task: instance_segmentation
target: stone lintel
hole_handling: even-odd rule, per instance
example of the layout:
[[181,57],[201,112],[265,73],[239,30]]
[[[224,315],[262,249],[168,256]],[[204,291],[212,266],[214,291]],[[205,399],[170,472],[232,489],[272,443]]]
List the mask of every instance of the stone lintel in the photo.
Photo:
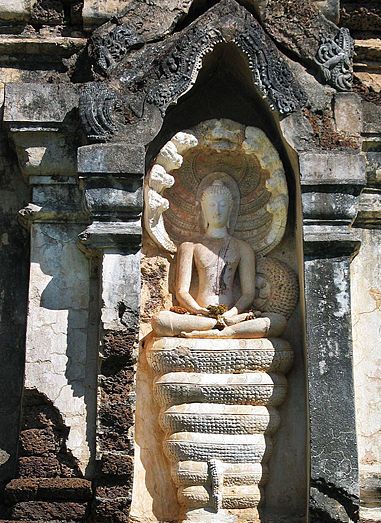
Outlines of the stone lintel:
[[304,237],[304,252],[306,256],[312,258],[343,257],[352,257],[356,255],[360,247],[361,242],[358,235],[351,229],[346,226],[324,225],[305,225],[303,229]]
[[302,187],[310,185],[357,185],[364,186],[366,182],[365,177],[366,167],[365,156],[354,151],[350,153],[344,152],[338,152],[326,151],[320,152],[304,153],[299,156],[300,165],[301,183]]
[[29,126],[38,130],[48,126],[49,130],[61,127],[72,111],[77,109],[79,99],[78,92],[78,88],[70,84],[54,84],[22,83],[6,84],[5,92],[4,121],[8,125],[11,130],[17,130],[18,126],[25,128]]
[[48,38],[34,37],[19,37],[21,36],[12,37],[8,35],[0,35],[0,54],[2,64],[14,64],[15,57],[21,57],[25,59],[26,56],[35,62],[42,63],[42,62],[56,64],[63,58],[68,58],[85,47],[87,40],[83,38],[52,36]]
[[28,228],[33,223],[41,222],[52,223],[73,222],[87,224],[89,220],[83,209],[81,198],[81,194],[77,186],[73,184],[37,184],[33,187],[32,194],[32,202],[18,212],[21,224]]
[[111,143],[107,144],[97,144],[84,146],[78,149],[78,172],[81,176],[85,175],[89,176],[94,175],[111,175],[125,176],[136,175],[143,176],[145,171],[145,148],[141,145],[134,145],[126,143]]
[[83,232],[79,236],[80,245],[91,252],[96,251],[134,252],[136,252],[140,249],[142,230],[140,220],[133,222],[94,222]]
[[[78,96],[77,88],[69,84],[50,85],[46,84],[28,83],[12,84],[5,85],[4,122],[10,132],[16,151],[20,168],[23,174],[29,177],[44,177],[44,183],[48,182],[46,177],[68,177],[76,175],[77,171],[76,159],[77,119]],[[40,182],[34,178],[32,184]]]

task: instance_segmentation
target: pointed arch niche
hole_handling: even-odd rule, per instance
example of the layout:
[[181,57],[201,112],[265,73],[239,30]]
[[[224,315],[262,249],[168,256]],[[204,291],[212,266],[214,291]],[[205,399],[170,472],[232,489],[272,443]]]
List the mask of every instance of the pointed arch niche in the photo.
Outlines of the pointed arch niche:
[[[300,294],[298,304],[288,323],[284,337],[294,349],[294,363],[287,376],[288,386],[287,397],[279,409],[281,419],[279,429],[272,438],[273,448],[268,464],[269,470],[269,479],[265,486],[265,502],[259,507],[259,515],[251,510],[233,511],[237,518],[237,522],[268,521],[299,523],[306,521],[308,486],[308,427],[306,374],[304,340],[304,319],[302,230],[301,199],[297,156],[284,139],[280,123],[281,117],[253,81],[253,74],[246,56],[235,43],[218,43],[204,57],[194,85],[167,109],[161,130],[147,147],[146,166],[148,171],[161,149],[177,132],[191,129],[203,122],[214,119],[226,119],[262,130],[278,153],[284,167],[289,197],[287,224],[282,241],[270,252],[271,256],[287,264],[298,275]],[[176,257],[159,248],[144,230],[142,253],[142,275],[143,281],[141,307],[142,346],[138,365],[136,390],[135,463],[131,521],[139,522],[182,521],[181,507],[177,499],[176,487],[171,478],[170,465],[163,452],[163,433],[157,421],[159,409],[153,398],[152,387],[153,374],[146,362],[145,344],[150,330],[149,319],[153,313],[174,304],[171,285]]]

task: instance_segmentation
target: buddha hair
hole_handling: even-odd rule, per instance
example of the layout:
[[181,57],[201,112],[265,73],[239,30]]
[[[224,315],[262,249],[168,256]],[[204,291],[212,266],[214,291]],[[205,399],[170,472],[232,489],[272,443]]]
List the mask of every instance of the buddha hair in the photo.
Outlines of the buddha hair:
[[203,191],[201,197],[201,203],[205,200],[207,196],[212,195],[223,195],[227,197],[228,201],[231,206],[233,205],[233,197],[231,192],[227,186],[221,181],[220,180],[216,180]]

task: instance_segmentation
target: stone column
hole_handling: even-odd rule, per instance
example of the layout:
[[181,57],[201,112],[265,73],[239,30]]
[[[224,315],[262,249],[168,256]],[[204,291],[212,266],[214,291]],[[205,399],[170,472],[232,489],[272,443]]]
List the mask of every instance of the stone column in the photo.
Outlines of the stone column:
[[81,244],[93,257],[93,264],[99,263],[99,295],[101,300],[99,329],[100,361],[98,384],[97,428],[96,440],[97,456],[96,487],[96,522],[109,521],[108,517],[111,513],[117,521],[127,521],[132,494],[134,435],[134,387],[135,363],[138,344],[140,293],[140,263],[142,184],[145,168],[145,151],[143,146],[116,143],[84,146],[78,150],[78,169],[82,182],[85,204],[93,222],[80,236]]
[[361,155],[353,152],[317,152],[300,154],[300,163],[304,230],[306,340],[310,429],[310,488],[309,511],[310,522],[335,521],[346,523],[358,521],[359,498],[358,458],[357,447],[353,371],[350,276],[349,270],[352,257],[356,254],[360,243],[350,226],[356,215],[360,193],[365,181],[365,161]]

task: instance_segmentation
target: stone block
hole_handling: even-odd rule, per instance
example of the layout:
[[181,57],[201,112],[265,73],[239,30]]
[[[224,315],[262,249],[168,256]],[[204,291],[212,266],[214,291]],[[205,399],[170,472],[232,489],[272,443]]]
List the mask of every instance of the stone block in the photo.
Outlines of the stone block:
[[61,133],[35,132],[24,132],[13,133],[13,137],[20,168],[22,173],[28,176],[61,176],[65,177],[77,175],[76,155],[76,146]]
[[357,94],[349,93],[335,93],[334,114],[336,126],[338,132],[344,132],[350,135],[361,135],[363,125],[362,118],[362,114],[361,99]]
[[114,480],[110,481],[110,479],[97,481],[96,492],[98,497],[102,498],[106,498],[109,500],[113,500],[118,498],[122,498],[131,499],[132,495],[132,476],[127,481],[126,477],[121,480]]
[[359,194],[361,189],[361,185],[356,192],[351,186],[348,190],[344,185],[330,186],[331,190],[325,191],[320,190],[321,186],[308,185],[303,188],[302,201],[304,224],[310,221],[321,222],[332,221],[351,224],[355,218],[357,214]]
[[356,226],[369,227],[381,227],[381,189],[371,189],[366,188],[361,194],[358,212],[356,220]]
[[0,0],[0,19],[9,22],[15,22],[28,20],[30,16],[31,5],[35,4],[37,0],[33,0],[25,3],[25,0],[11,0],[13,1],[5,0]]
[[28,478],[35,477],[57,477],[60,473],[60,463],[56,457],[44,456],[30,456],[28,457],[20,457],[18,461],[18,472],[20,477],[24,477]]
[[363,132],[369,134],[377,134],[381,133],[381,106],[363,100],[362,105],[363,103],[363,115],[364,127]]
[[340,184],[346,184],[365,185],[365,159],[364,155],[352,153],[340,152],[321,153],[315,152],[313,153],[305,153],[299,156],[301,180],[302,185]]
[[119,144],[97,144],[80,147],[78,151],[78,170],[79,174],[106,174],[131,175],[135,174],[143,177],[145,170],[145,150],[144,146],[125,144]]
[[29,502],[19,502],[11,511],[11,515],[13,519],[36,521],[42,521],[46,522],[51,521],[84,521],[88,507],[88,503],[60,502],[54,502],[33,501]]
[[20,444],[21,452],[25,455],[46,455],[50,453],[54,453],[58,448],[58,443],[52,429],[48,427],[44,429],[29,429],[21,431],[20,436]]
[[48,84],[26,83],[17,83],[13,84],[7,84],[5,94],[4,121],[10,125],[18,123],[26,124],[30,123],[35,127],[39,124],[62,124],[69,114],[78,107],[78,95],[77,88],[69,84]]
[[85,198],[87,208],[93,219],[103,221],[118,222],[140,217],[143,205],[143,190],[140,178],[136,180],[127,178],[119,179],[112,178],[106,182],[112,186],[106,188],[104,179],[98,178],[91,178],[86,181]]
[[103,452],[102,459],[100,465],[100,473],[104,476],[116,476],[120,477],[123,476],[132,477],[133,473],[133,457],[125,454],[118,454]]
[[[129,523],[130,520],[129,515],[129,511],[131,503],[130,498],[114,499],[102,499],[101,497],[97,497],[95,501],[96,517],[95,522],[98,523],[117,523]],[[110,514],[112,514],[113,520],[110,520]]]
[[103,0],[101,3],[97,0],[84,0],[82,13],[84,28],[88,30],[100,25],[116,16],[118,16],[122,23],[127,23],[129,27],[138,33],[142,33],[147,38],[159,37],[171,31],[180,18],[187,14],[192,3],[192,0],[156,0],[148,2],[141,2],[134,0]]
[[84,3],[82,13],[84,26],[86,29],[90,29],[95,26],[98,26],[114,16],[120,16],[125,8],[131,3],[131,0],[107,0],[104,2],[100,2],[96,0],[85,0]]
[[26,501],[44,501],[48,500],[59,501],[89,501],[92,497],[92,493],[91,482],[85,479],[69,478],[24,478],[13,480],[7,484],[5,491],[8,500],[12,503],[16,503]]
[[381,152],[368,152],[366,156],[367,160],[367,164],[366,168],[368,185],[376,186],[381,186]]

